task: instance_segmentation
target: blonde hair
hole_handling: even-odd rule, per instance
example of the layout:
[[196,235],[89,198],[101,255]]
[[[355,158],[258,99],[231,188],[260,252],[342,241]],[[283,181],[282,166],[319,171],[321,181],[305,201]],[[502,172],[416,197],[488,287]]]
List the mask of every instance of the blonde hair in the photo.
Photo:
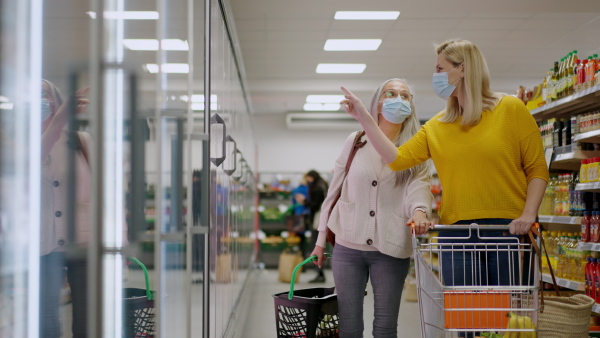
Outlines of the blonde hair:
[[447,102],[445,113],[439,120],[443,122],[453,123],[462,115],[461,124],[471,126],[479,123],[483,111],[493,110],[503,95],[490,90],[490,78],[487,64],[480,50],[472,42],[465,40],[449,40],[436,47],[436,51],[438,55],[442,55],[456,67],[463,65],[464,73],[464,82],[465,100],[462,112],[457,97],[450,97]]
[[[421,126],[416,114],[416,107],[412,99],[410,102],[412,113],[402,122],[402,126],[399,134],[393,143],[398,147],[410,140],[419,130]],[[381,95],[386,84],[393,81],[398,81],[406,86],[411,96],[413,96],[413,89],[407,82],[405,79],[395,78],[384,81],[375,91],[371,100],[370,113],[377,123],[378,122],[379,114],[379,110],[378,108]],[[429,176],[431,166],[428,160],[427,161],[409,169],[396,172],[396,187],[407,182],[421,173],[425,173]]]

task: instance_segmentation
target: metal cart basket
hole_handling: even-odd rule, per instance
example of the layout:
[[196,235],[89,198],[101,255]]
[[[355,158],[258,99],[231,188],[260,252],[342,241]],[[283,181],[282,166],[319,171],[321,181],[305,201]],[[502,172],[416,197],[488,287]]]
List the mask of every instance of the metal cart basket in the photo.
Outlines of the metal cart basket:
[[[453,226],[437,225],[432,229],[439,232],[424,241],[413,234],[413,243],[422,336],[428,338],[473,337],[477,336],[496,337],[520,336],[519,333],[527,333],[534,337],[536,329],[535,324],[537,320],[539,281],[537,261],[534,257],[535,252],[531,243],[523,243],[516,237],[506,235],[509,227],[471,224],[465,226],[451,225]],[[495,237],[488,231],[496,231]]]

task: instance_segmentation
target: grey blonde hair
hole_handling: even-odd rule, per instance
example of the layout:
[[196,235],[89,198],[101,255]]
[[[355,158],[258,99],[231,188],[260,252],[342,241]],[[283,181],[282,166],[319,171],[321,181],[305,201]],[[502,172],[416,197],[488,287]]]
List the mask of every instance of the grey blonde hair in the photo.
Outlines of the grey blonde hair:
[[[416,114],[416,107],[413,99],[410,102],[412,113],[406,118],[402,124],[401,130],[397,138],[392,142],[398,147],[402,145],[412,138],[417,133],[421,127],[420,123]],[[396,186],[406,183],[417,176],[422,173],[430,176],[431,170],[430,160],[406,170],[398,171],[396,174]],[[412,88],[405,79],[396,78],[392,78],[383,82],[375,91],[372,98],[370,108],[370,113],[377,123],[379,122],[379,102],[384,88],[387,83],[395,81],[402,83],[407,87],[410,94],[414,97],[414,93]]]
[[[49,81],[42,78],[42,82],[48,85],[50,91],[49,93],[54,101],[54,105],[55,109],[57,109],[63,104],[64,100],[64,98],[61,92],[56,85]],[[53,112],[51,113],[55,113],[57,112]]]
[[451,97],[448,99],[444,116],[440,118],[440,122],[454,123],[462,114],[462,119],[461,124],[471,126],[478,124],[481,118],[482,112],[494,109],[504,94],[492,92],[490,88],[490,79],[488,66],[480,50],[472,42],[465,40],[449,40],[436,47],[436,53],[443,56],[456,67],[463,65],[464,69],[464,80],[465,102],[462,108],[462,113],[457,97]]

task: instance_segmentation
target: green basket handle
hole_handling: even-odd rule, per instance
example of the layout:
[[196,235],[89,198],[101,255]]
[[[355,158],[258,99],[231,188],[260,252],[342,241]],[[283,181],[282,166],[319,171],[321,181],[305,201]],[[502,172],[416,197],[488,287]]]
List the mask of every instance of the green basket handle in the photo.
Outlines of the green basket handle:
[[[291,300],[293,297],[294,288],[296,276],[296,274],[299,268],[304,265],[308,263],[313,261],[318,260],[318,259],[317,255],[313,255],[306,259],[304,261],[297,265],[293,271],[291,280],[290,285],[290,290],[288,294],[288,300]],[[326,253],[323,255],[327,258],[331,258],[331,253]]]
[[135,263],[139,265],[142,269],[144,273],[145,278],[145,282],[147,299],[150,300],[154,300],[154,295],[152,291],[150,289],[149,279],[147,269],[143,263],[136,258],[134,257],[127,257],[127,260]]

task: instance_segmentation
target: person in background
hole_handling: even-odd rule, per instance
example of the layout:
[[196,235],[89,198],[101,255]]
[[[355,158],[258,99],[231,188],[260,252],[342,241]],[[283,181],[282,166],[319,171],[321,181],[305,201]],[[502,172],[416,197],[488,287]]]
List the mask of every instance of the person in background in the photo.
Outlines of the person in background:
[[[91,172],[89,164],[91,144],[91,136],[84,132],[75,132],[73,144],[69,144],[69,132],[65,131],[69,112],[68,102],[64,100],[58,88],[48,80],[42,80],[42,140],[41,217],[40,275],[44,279],[40,286],[40,337],[49,338],[57,338],[62,336],[59,315],[59,303],[60,291],[65,279],[65,268],[71,291],[72,307],[72,330],[74,338],[87,337],[87,261],[85,256],[70,258],[65,257],[68,245],[84,245],[89,242],[91,213]],[[75,176],[74,180],[75,188],[74,205],[68,205],[69,201],[67,196],[70,170],[68,166],[69,151],[75,151]],[[75,243],[69,243],[66,215],[69,207],[74,207]],[[84,97],[90,88],[86,87],[79,90],[76,94],[78,106],[77,113],[83,112],[89,101]]]
[[[313,247],[316,243],[317,236],[316,234],[319,222],[318,217],[320,217],[321,206],[326,196],[328,188],[327,182],[322,178],[318,172],[314,170],[311,170],[305,174],[305,179],[308,185],[308,198],[304,199],[298,195],[297,199],[301,201],[308,210],[307,219],[306,223],[308,228],[313,230],[311,236]],[[322,267],[317,266],[318,274],[310,283],[324,283],[326,280]]]
[[[455,237],[451,239],[439,239],[440,243],[500,243],[512,234],[515,244],[517,235],[526,234],[535,222],[549,176],[539,130],[534,119],[520,99],[491,91],[489,71],[485,59],[477,46],[467,40],[450,40],[436,47],[437,58],[432,82],[435,93],[446,102],[446,108],[427,122],[413,138],[401,146],[390,141],[361,101],[352,93],[343,87],[346,99],[341,102],[347,112],[361,123],[372,145],[381,156],[389,168],[400,171],[416,166],[431,158],[436,168],[444,190],[439,214],[441,224],[507,224],[509,231],[485,232],[485,236],[499,239],[479,239],[476,232],[441,232],[439,237]],[[469,254],[457,252],[443,252],[441,260],[443,281],[446,286],[467,285],[516,285],[520,283],[518,270],[505,271],[511,265],[518,269],[518,253],[511,254],[500,251],[474,258]],[[471,268],[481,266],[481,271],[472,274]]]
[[[374,306],[373,337],[397,337],[399,309],[403,286],[408,273],[412,253],[411,232],[407,224],[415,223],[417,233],[424,233],[431,224],[428,220],[432,198],[429,182],[430,174],[429,163],[424,163],[406,170],[394,172],[387,166],[370,141],[357,152],[344,181],[344,174],[347,161],[356,133],[352,133],[347,139],[340,155],[336,161],[333,178],[327,196],[322,205],[317,243],[312,254],[318,256],[317,266],[323,265],[327,227],[337,235],[332,258],[332,266],[338,302],[340,327],[340,337],[348,338],[363,337],[364,326],[363,315],[364,292],[369,277],[373,288]],[[379,132],[392,144],[400,146],[410,139],[419,129],[419,123],[411,89],[405,80],[393,78],[384,82],[376,89],[371,102],[370,118]],[[328,217],[328,213],[336,193],[341,188],[341,196]]]

